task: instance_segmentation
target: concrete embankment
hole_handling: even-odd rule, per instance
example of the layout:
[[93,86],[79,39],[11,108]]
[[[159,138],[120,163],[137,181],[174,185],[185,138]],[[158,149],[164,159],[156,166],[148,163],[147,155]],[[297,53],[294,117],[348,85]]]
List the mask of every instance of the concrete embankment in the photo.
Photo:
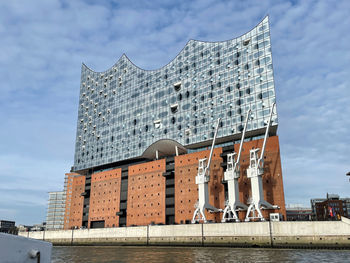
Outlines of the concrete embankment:
[[342,221],[302,222],[250,222],[184,225],[152,226],[128,227],[114,228],[71,230],[27,232],[21,232],[19,235],[52,242],[55,245],[151,245],[174,246],[178,245],[207,246],[268,247],[335,248],[345,248],[350,249],[350,220],[342,217]]

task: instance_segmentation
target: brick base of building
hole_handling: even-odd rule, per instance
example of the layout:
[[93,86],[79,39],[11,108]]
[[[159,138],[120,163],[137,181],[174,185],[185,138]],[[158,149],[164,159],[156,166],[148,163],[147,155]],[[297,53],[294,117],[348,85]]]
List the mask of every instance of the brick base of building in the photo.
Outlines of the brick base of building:
[[[72,175],[69,179],[72,187],[68,187],[66,206],[65,229],[82,227],[85,220],[88,228],[101,227],[119,227],[119,216],[124,213],[120,211],[121,194],[127,190],[126,219],[126,226],[137,226],[153,224],[166,224],[170,222],[177,224],[189,223],[192,218],[198,198],[198,186],[194,183],[198,170],[198,160],[209,156],[209,150],[201,151],[163,159],[136,164],[130,164],[122,169],[127,173],[125,191],[121,193],[122,168],[118,167],[101,172],[92,173],[89,185],[85,181],[85,176]],[[264,173],[262,177],[264,194],[264,199],[268,202],[279,207],[279,209],[263,210],[263,215],[267,220],[270,213],[279,213],[286,218],[281,162],[278,136],[272,136],[267,139],[264,161]],[[212,162],[210,168],[210,180],[208,184],[210,204],[217,208],[223,209],[225,205],[225,196],[227,196],[227,188],[222,180],[225,168],[225,158],[224,148],[218,147],[213,150]],[[246,171],[249,165],[249,151],[253,148],[262,148],[263,139],[244,142],[240,163],[241,173],[239,180],[240,202],[247,204],[251,195],[251,186]],[[207,219],[214,222],[221,222],[222,213],[206,213]],[[239,211],[239,219],[244,220],[247,212]],[[238,152],[239,144],[235,144],[232,151]],[[89,212],[84,214],[85,219],[83,220],[83,211]]]

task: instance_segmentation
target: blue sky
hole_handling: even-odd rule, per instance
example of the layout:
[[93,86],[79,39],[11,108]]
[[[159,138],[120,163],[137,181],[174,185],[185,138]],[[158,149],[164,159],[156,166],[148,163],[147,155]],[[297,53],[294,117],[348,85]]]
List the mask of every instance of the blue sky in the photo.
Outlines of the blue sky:
[[263,1],[259,0],[251,1],[112,1],[52,0],[10,1],[0,0],[0,7],[0,172],[0,219],[14,220],[20,224],[40,223],[45,220],[48,191],[62,190],[64,175],[73,164],[81,64],[85,64],[96,71],[103,71],[110,68],[124,52],[138,66],[148,69],[156,69],[166,64],[175,57],[189,39],[216,41],[234,38],[250,30],[268,13],[270,17],[273,58],[279,119],[279,131],[286,203],[298,203],[308,205],[311,197],[324,197],[328,192],[350,197],[350,184],[344,173],[350,171],[350,29],[350,1]]

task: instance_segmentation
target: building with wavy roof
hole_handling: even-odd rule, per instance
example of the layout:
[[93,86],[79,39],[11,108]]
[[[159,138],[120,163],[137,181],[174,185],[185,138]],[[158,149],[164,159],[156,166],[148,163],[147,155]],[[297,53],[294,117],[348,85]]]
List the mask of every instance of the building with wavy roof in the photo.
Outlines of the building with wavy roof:
[[[85,189],[83,193],[75,193],[76,209],[73,221],[66,217],[65,228],[85,226],[90,227],[110,227],[122,225],[139,225],[153,223],[184,223],[188,220],[197,197],[194,179],[199,156],[207,156],[207,147],[211,145],[217,120],[221,118],[213,161],[217,169],[210,196],[220,206],[224,206],[226,189],[221,180],[225,159],[225,152],[236,147],[242,133],[246,112],[250,109],[252,113],[247,128],[247,140],[251,147],[257,147],[263,137],[272,106],[276,101],[271,49],[270,32],[268,17],[265,17],[255,28],[239,37],[224,41],[210,42],[190,40],[174,59],[164,66],[156,70],[145,70],[134,65],[125,54],[109,69],[103,72],[96,72],[82,64],[74,165],[71,171],[77,174],[72,179],[80,180]],[[284,208],[284,199],[277,132],[278,120],[274,111],[266,155],[271,154],[271,179],[275,175],[266,197]],[[249,184],[242,178],[242,200],[249,200]],[[249,148],[242,152],[247,155],[249,164]],[[182,194],[186,200],[186,205],[179,199]],[[212,216],[212,220],[216,220],[216,216]]]
[[[275,95],[269,25],[267,16],[258,26],[240,37],[225,41],[209,42],[190,40],[173,60],[158,70],[144,70],[134,65],[124,54],[113,67],[103,72],[95,72],[83,64],[82,69],[77,129],[74,171],[98,167],[115,162],[138,158],[149,157],[147,150],[151,145],[165,139],[174,141],[182,145],[184,151],[210,145],[217,118],[222,117],[222,125],[218,134],[219,142],[231,142],[235,139],[239,139],[243,126],[245,113],[250,107],[253,112],[252,119],[248,125],[249,135],[254,136],[263,134],[263,129],[269,116],[271,106],[275,99]],[[277,128],[277,113],[273,117],[274,133]]]

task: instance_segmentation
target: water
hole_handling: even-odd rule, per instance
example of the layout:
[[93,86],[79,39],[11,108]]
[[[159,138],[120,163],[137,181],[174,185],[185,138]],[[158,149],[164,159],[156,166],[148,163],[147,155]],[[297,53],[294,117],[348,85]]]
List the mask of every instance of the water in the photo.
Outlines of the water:
[[89,262],[108,263],[113,263],[164,262],[174,263],[201,262],[207,262],[211,263],[218,262],[284,262],[329,262],[333,263],[342,262],[350,262],[350,250],[313,250],[291,249],[246,248],[189,247],[99,247],[95,247],[54,247],[52,253],[52,262],[55,263],[85,263]]

